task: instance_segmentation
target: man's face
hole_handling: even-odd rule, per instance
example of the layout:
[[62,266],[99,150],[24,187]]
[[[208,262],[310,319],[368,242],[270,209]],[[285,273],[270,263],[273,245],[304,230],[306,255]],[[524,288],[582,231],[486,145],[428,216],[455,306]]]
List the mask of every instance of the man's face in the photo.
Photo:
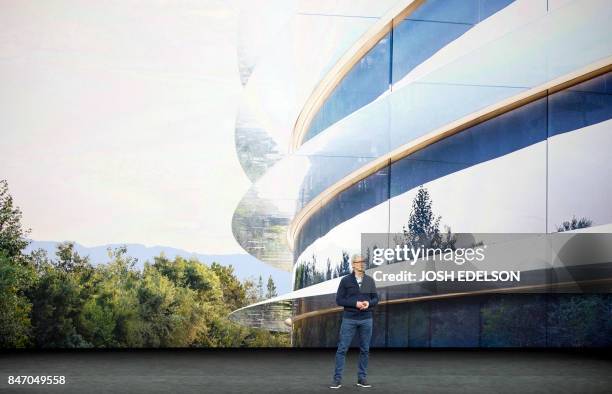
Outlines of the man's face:
[[357,260],[352,263],[353,272],[354,271],[359,273],[363,273],[365,270],[365,264],[363,260]]

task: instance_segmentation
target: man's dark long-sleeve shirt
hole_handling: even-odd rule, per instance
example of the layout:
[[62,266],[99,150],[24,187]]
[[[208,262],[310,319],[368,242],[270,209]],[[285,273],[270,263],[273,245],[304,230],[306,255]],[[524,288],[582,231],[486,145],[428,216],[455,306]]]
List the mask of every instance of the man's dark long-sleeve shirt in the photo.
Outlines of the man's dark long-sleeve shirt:
[[[376,288],[375,282],[372,277],[364,274],[362,280],[362,284],[360,289],[354,273],[349,274],[341,279],[336,296],[336,303],[340,306],[344,307],[343,317],[350,319],[360,320],[365,319],[372,318],[372,311],[379,301]],[[365,310],[359,310],[356,306],[357,301],[369,301],[369,307]]]

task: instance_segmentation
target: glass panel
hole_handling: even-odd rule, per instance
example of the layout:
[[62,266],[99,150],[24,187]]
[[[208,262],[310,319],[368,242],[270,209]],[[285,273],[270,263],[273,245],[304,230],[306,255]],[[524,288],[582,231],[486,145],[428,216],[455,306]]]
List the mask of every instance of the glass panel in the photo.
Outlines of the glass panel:
[[[386,305],[379,305],[375,307],[373,315],[373,329],[371,341],[371,347],[388,347],[387,341],[388,323],[387,315],[388,314]],[[386,301],[386,293],[383,289],[378,291],[379,301]],[[359,342],[357,341],[356,345],[359,346]]]
[[[356,183],[336,196],[310,217],[300,231],[294,252],[294,256],[300,256],[308,246],[312,244],[317,238],[324,236],[335,227],[372,208],[388,200],[389,192],[389,169],[385,168]],[[355,252],[359,252],[360,248],[359,242],[362,226],[354,228],[354,232],[357,236],[357,243]],[[380,232],[385,232],[387,228],[385,219],[384,225]],[[381,221],[388,216],[377,217],[376,222]],[[373,231],[373,227],[369,227],[367,231]],[[339,251],[338,256],[342,256]]]
[[386,168],[377,172],[358,182],[346,190],[340,193],[329,203],[323,209],[325,220],[322,230],[323,235],[336,226],[365,211],[387,200],[388,198],[388,169]]
[[315,138],[304,143],[300,148],[298,154],[327,156],[366,157],[375,158],[389,152],[390,107],[388,97],[384,97],[373,102],[333,124]]
[[509,5],[515,0],[480,0],[479,5],[479,20],[483,20]]
[[[298,234],[294,248],[294,262],[299,263],[300,261],[300,256],[304,250],[321,236],[322,208],[319,206],[315,213],[306,221]],[[307,284],[303,280],[302,284]],[[295,288],[300,288],[305,286]]]
[[[499,116],[435,143],[391,165],[391,232],[401,232],[408,221],[417,186],[424,185],[432,204],[434,217],[441,216],[440,231],[444,231],[444,226],[449,226],[453,232],[542,232],[545,227],[546,144],[546,99],[541,99]],[[480,206],[475,210],[465,208],[469,206]],[[514,179],[507,183],[505,179]]]
[[[547,99],[543,98],[435,143],[393,164],[390,173],[385,169],[355,184],[326,203],[305,225],[299,238],[296,256],[300,255],[312,242],[328,233],[331,229],[386,200],[387,177],[390,176],[390,196],[397,197],[417,187],[485,162],[491,163],[460,175],[461,184],[447,180],[437,182],[430,192],[435,193],[440,208],[452,208],[448,212],[449,219],[463,228],[468,224],[485,223],[487,218],[471,212],[467,217],[465,210],[453,208],[456,202],[473,200],[473,192],[479,183],[501,184],[499,179],[505,179],[513,173],[521,173],[521,182],[517,181],[509,188],[502,187],[488,188],[477,197],[504,206],[503,212],[512,213],[515,222],[489,220],[497,225],[496,231],[537,231],[542,228],[537,224],[545,214],[544,206],[545,162],[546,152],[543,145],[530,150],[524,149],[546,140]],[[569,91],[572,96],[588,89],[587,95],[600,94],[591,92],[607,92],[609,75],[605,75],[556,94],[564,98]],[[392,204],[392,227],[393,231],[400,231],[410,209],[410,201],[403,198]],[[591,207],[596,206],[601,211],[597,217],[610,221],[612,217],[604,198],[596,205],[592,197],[588,203]],[[583,167],[579,172],[564,170],[564,174],[575,174],[581,178],[578,183],[588,181]],[[555,140],[550,147],[549,160],[553,163],[558,159],[554,148],[560,144]],[[528,228],[518,226],[527,216],[533,220]],[[608,139],[612,138],[608,127],[598,133]],[[550,187],[556,191],[558,181],[551,175]],[[482,212],[489,218],[496,215],[495,211]],[[583,155],[592,157],[592,150],[584,150]],[[551,96],[552,105],[557,105],[560,101]],[[465,231],[484,231],[469,226]],[[556,113],[550,109],[551,124]],[[597,146],[604,147],[610,145],[600,141]],[[517,155],[499,159],[519,150]],[[590,169],[587,173],[598,173],[599,169]],[[571,144],[573,150],[584,144]],[[607,108],[596,107],[599,114]],[[551,165],[551,174],[555,174],[555,167]],[[568,181],[562,178],[562,185]],[[602,123],[599,128],[608,126]]]
[[551,95],[549,101],[550,120],[549,127],[549,134],[552,136],[569,131],[592,125],[612,118],[612,72],[582,83],[560,92]]
[[265,129],[259,122],[248,100],[243,100],[240,107],[235,126],[235,143],[238,159],[245,173],[253,183],[260,178],[273,165],[285,156],[281,152],[284,148],[279,147],[275,140],[268,135]]
[[390,96],[391,122],[390,147],[394,149],[461,118],[486,106],[495,103],[522,92],[523,88],[496,86],[477,86],[457,84],[433,84],[413,83],[397,91]]
[[430,322],[431,328],[431,347],[475,347],[479,346],[480,336],[480,304],[479,300],[471,297],[454,300],[435,301],[430,304],[431,312]]
[[300,203],[299,208],[303,207],[327,188],[343,178],[346,171],[356,170],[364,165],[372,159],[365,157],[307,156],[309,163],[309,167],[301,185],[299,197]]
[[472,24],[476,23],[478,19],[478,6],[479,0],[428,0],[423,4],[409,16],[410,19],[419,20],[425,20],[441,22]]
[[525,24],[488,43],[485,38],[471,37],[484,42],[450,62],[397,89],[390,95],[391,105],[391,124],[390,149],[396,148],[449,123],[534,87],[600,60],[612,53],[612,42],[608,38],[612,32],[612,26],[606,21],[610,9],[601,2],[590,2],[576,1]]
[[[612,304],[612,294],[549,294],[544,296],[537,294],[513,294],[460,298],[451,300],[397,304],[381,308],[375,316],[374,326],[378,332],[373,337],[372,346],[405,347],[547,347],[606,347],[612,344],[608,312]],[[301,320],[295,323],[293,332],[294,346],[303,347],[335,346],[341,318],[340,312]]]
[[549,122],[550,136],[548,146],[548,231],[552,232],[578,229],[588,227],[597,227],[599,232],[611,232],[612,214],[610,199],[612,192],[610,150],[612,143],[612,72],[549,96]]
[[518,28],[465,54],[422,78],[419,82],[481,86],[533,87],[573,71],[609,56],[612,51],[612,41],[608,39],[612,33],[612,28],[609,23],[610,15],[609,3],[605,1],[576,0]]
[[612,294],[582,294],[578,295],[566,294],[548,295],[547,318],[548,333],[547,338],[547,346],[552,347],[609,347],[612,342],[612,330],[610,326],[610,309],[612,305]]
[[277,145],[280,153],[286,153],[290,144],[291,130],[304,103],[322,77],[354,43],[366,31],[376,22],[378,18],[346,17],[336,17],[316,14],[308,15],[297,14],[288,20],[284,28],[277,32],[267,46],[259,48],[254,70],[250,76],[243,96],[261,126]]
[[415,67],[423,62],[449,43],[453,41],[470,29],[476,24],[510,4],[513,0],[431,0],[426,2],[401,23],[393,29],[393,35],[392,78],[394,83],[400,80],[405,76]]
[[387,34],[361,59],[355,64],[351,70],[343,79],[328,98],[313,119],[304,140],[310,139],[332,124],[372,101],[388,89],[390,68],[390,34]]
[[397,26],[393,32],[393,83],[399,81],[415,67],[430,57],[440,49],[460,36],[473,26],[469,24],[455,23],[448,23],[407,19]]
[[542,295],[512,294],[510,295],[494,295],[486,298],[481,307],[481,319],[482,323],[481,342],[481,347],[546,347],[546,320],[541,318],[546,315],[546,298]]
[[[321,156],[379,156],[429,132],[469,114],[526,90],[523,86],[478,85],[485,76],[491,76],[490,82],[506,83],[505,76],[527,76],[536,85],[558,75],[547,59],[548,54],[556,51],[565,53],[569,51],[578,55],[560,61],[569,70],[579,68],[610,53],[612,49],[606,46],[609,40],[603,38],[606,29],[610,30],[609,23],[603,24],[603,20],[597,13],[602,13],[600,2],[578,10],[571,4],[508,33],[492,42],[480,46],[423,78],[431,82],[413,82],[374,102],[333,125],[315,139],[309,141],[298,151],[309,155],[314,154]],[[567,30],[565,20],[573,12],[581,15],[574,23],[581,33],[563,42]],[[510,66],[498,60],[507,58],[504,54],[507,50],[517,52],[511,59],[520,59],[520,64]],[[588,39],[582,31],[587,28],[584,21],[592,17],[593,39]],[[351,172],[351,168],[334,168],[334,178],[339,179]],[[476,59],[489,64],[488,68],[472,63]],[[541,44],[541,36],[546,37],[547,44]],[[550,46],[551,50],[541,50]],[[390,136],[385,133],[390,128]],[[546,25],[546,29],[542,29],[541,25]],[[364,116],[356,116],[362,112]]]
[[391,197],[396,196],[418,186],[460,170],[507,154],[544,140],[546,136],[546,99],[541,99],[534,102],[485,122],[435,143],[391,165]]
[[[387,176],[390,176],[390,195],[395,198],[421,185],[436,181],[431,190],[442,210],[449,209],[446,213],[449,221],[466,231],[541,231],[545,226],[540,223],[545,216],[546,150],[545,145],[539,144],[546,140],[547,130],[547,99],[543,98],[480,124],[429,146],[393,164],[390,172],[382,170],[350,187],[325,204],[303,229],[309,234],[301,234],[296,254],[300,255],[312,242],[340,224],[386,200]],[[609,77],[606,75],[559,93],[560,97],[579,94],[587,89],[587,95],[599,94],[608,97],[606,93],[591,93],[608,91]],[[404,197],[392,204],[392,231],[400,231],[410,209],[410,197]],[[486,200],[485,205],[495,202],[505,208],[499,210],[492,206],[493,211],[484,212],[480,215],[460,208],[475,198]],[[454,182],[444,177],[486,162],[491,162],[459,175]],[[479,184],[500,184],[496,188],[487,188],[474,197],[472,191],[477,189]],[[603,199],[599,204],[602,218],[612,216]],[[523,175],[512,185],[499,181],[518,173]],[[472,227],[488,223],[496,228]],[[605,113],[608,108],[596,107],[597,113]],[[556,160],[555,152],[551,151],[549,160]],[[505,220],[487,220],[496,215]],[[551,101],[556,105],[561,101],[551,97]],[[611,138],[608,133],[599,132],[606,138]],[[555,116],[555,111],[549,110],[550,116]],[[587,115],[582,119],[596,119]],[[553,178],[550,183],[555,187],[556,182]],[[323,168],[330,167],[323,161]],[[313,179],[318,178],[317,174],[313,172]],[[599,143],[602,147],[610,144]],[[582,175],[582,183],[587,178]]]
[[[433,0],[425,3],[391,33],[388,34],[359,61],[334,90],[314,117],[305,137],[305,142],[331,125],[374,100],[387,90],[391,79],[390,72],[391,51],[393,51],[393,82],[400,79],[416,66],[479,22],[513,1],[455,0]],[[389,37],[393,34],[393,40]]]
[[410,320],[411,314],[409,308],[411,304],[400,304],[396,305],[387,305],[388,321],[388,325],[387,329],[388,333],[388,347],[408,347],[409,343],[409,336],[411,333]]

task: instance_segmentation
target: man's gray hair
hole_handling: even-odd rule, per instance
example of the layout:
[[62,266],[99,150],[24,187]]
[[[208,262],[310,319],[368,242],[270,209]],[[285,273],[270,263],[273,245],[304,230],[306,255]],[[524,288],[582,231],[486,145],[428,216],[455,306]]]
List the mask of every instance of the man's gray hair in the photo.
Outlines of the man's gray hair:
[[358,261],[363,261],[365,262],[361,254],[353,254],[351,261],[353,263],[357,262]]

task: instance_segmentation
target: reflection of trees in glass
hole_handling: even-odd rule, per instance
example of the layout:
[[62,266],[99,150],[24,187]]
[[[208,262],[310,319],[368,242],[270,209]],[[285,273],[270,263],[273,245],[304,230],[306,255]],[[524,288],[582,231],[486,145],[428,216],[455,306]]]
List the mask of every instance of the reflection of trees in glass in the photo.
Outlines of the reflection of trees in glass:
[[325,280],[325,272],[317,270],[317,262],[316,255],[312,254],[312,260],[308,261],[303,261],[299,263],[296,269],[294,285],[294,289],[298,289],[302,288],[307,287],[314,284],[319,283]]
[[442,216],[435,216],[432,210],[432,202],[428,190],[422,186],[417,189],[417,194],[413,200],[412,207],[409,217],[407,228],[404,225],[403,230],[405,241],[410,245],[418,246],[422,244],[428,246],[438,242],[440,238],[439,223]]
[[[278,296],[275,283],[271,275],[269,276],[264,289],[264,283],[263,278],[260,274],[257,280],[256,280],[251,277],[244,282],[246,297],[249,301],[247,304],[251,304]],[[233,309],[238,309],[238,307]]]
[[450,227],[446,226],[446,236],[444,237],[440,231],[439,226],[441,218],[440,214],[436,217],[432,209],[433,202],[427,189],[421,185],[417,190],[417,194],[413,200],[408,222],[407,227],[403,226],[403,240],[406,245],[417,248],[422,245],[427,248],[455,249],[456,238],[452,234]]
[[593,224],[592,220],[588,219],[585,217],[578,219],[573,215],[571,220],[564,221],[562,224],[557,226],[557,232],[562,232],[589,227]]
[[[417,190],[417,194],[413,200],[407,226],[403,226],[403,232],[401,236],[394,237],[395,244],[400,246],[407,245],[408,247],[418,249],[419,247],[448,249],[455,250],[457,238],[453,235],[450,226],[445,226],[445,235],[440,231],[439,227],[442,216],[434,214],[432,207],[433,202],[427,189],[421,185]],[[410,259],[414,259],[411,248],[408,252]]]
[[443,304],[432,308],[431,313],[431,347],[460,347],[467,346],[472,347],[478,345],[477,340],[477,316],[478,310],[471,305],[460,305],[456,303],[449,303],[449,305]]
[[[403,227],[403,239],[395,239],[395,242],[401,245],[405,244],[417,247],[422,246],[434,248],[446,248],[455,249],[456,238],[452,233],[450,227],[446,226],[446,234],[441,234],[439,227],[441,216],[435,216],[432,209],[432,201],[427,189],[420,186],[412,203],[412,207],[409,217],[407,226]],[[351,272],[349,255],[347,251],[342,251],[342,260],[334,267],[330,267],[325,271],[318,271],[316,256],[313,252],[312,260],[299,262],[297,266],[294,281],[294,289],[298,289],[322,282],[329,279],[346,275]],[[372,250],[377,248],[376,244],[366,248],[363,256],[366,263],[366,270],[374,266],[371,260]],[[328,259],[327,263],[329,267],[333,263]],[[327,274],[331,268],[331,276]]]
[[334,277],[338,277],[342,276],[347,275],[351,272],[351,268],[350,257],[347,251],[342,251],[342,258],[340,264],[335,268]]
[[311,260],[298,262],[296,269],[294,280],[294,288],[295,290],[310,286],[328,280],[346,275],[351,272],[351,267],[350,258],[348,252],[342,250],[342,256],[340,261],[332,270],[332,261],[328,258],[326,262],[326,266],[325,270],[319,270],[317,267],[317,259],[315,254],[312,255]]
[[260,275],[258,280],[257,289],[258,299],[263,301],[264,297],[263,280],[261,275]]
[[498,296],[485,304],[482,309],[482,340],[484,346],[497,347],[507,346],[516,347],[535,346],[572,347],[595,346],[610,346],[612,339],[612,297],[607,294],[551,294],[546,296],[540,295],[524,295]]
[[262,129],[238,124],[235,133],[236,149],[239,161],[250,180],[254,182],[258,179],[273,165],[281,158],[276,142]]
[[277,296],[276,288],[275,284],[271,275],[270,275],[267,282],[267,286],[266,299],[269,299]]
[[239,204],[233,215],[232,224],[232,231],[237,241],[248,253],[261,260],[277,266],[282,266],[293,259],[287,243],[286,232],[290,221],[288,216],[280,212],[272,203],[258,198],[255,192],[249,191]]
[[256,286],[255,281],[253,278],[249,278],[244,280],[243,284],[246,296],[246,303],[247,305],[255,303],[259,301],[259,297]]
[[545,321],[542,317],[544,313],[545,301],[541,296],[510,295],[494,297],[488,300],[481,309],[482,331],[482,345],[486,347],[514,347],[545,346]]
[[372,261],[372,251],[378,249],[378,245],[377,244],[373,244],[373,245],[366,248],[365,252],[363,257],[365,262],[366,268],[366,270],[375,267],[375,266]]
[[332,271],[331,265],[331,261],[328,257],[327,262],[326,269],[325,280],[329,280],[332,279],[333,272]]
[[612,342],[612,299],[611,295],[589,294],[575,295],[564,294],[551,296],[552,300],[549,304],[548,315],[548,345],[558,347],[610,346]]

